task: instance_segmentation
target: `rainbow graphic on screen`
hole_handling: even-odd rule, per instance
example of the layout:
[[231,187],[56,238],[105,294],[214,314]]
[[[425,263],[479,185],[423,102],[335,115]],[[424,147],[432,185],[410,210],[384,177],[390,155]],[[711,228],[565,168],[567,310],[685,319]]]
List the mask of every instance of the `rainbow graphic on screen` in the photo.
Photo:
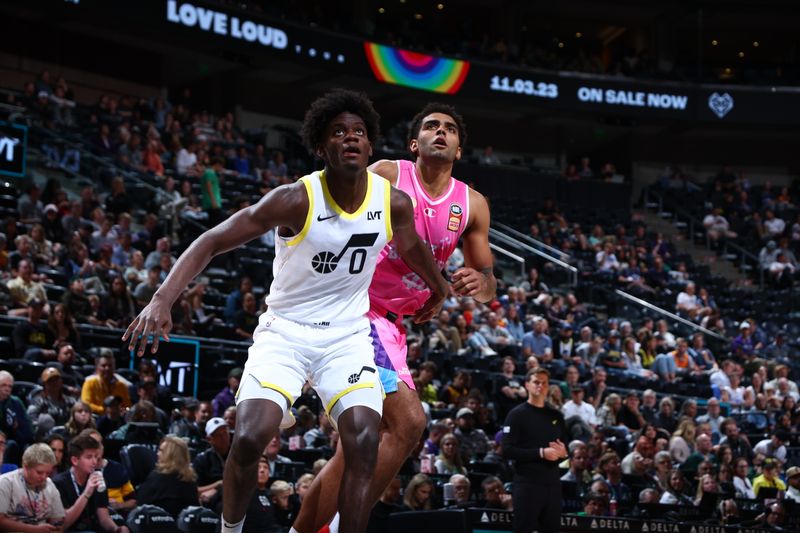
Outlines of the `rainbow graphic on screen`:
[[364,46],[366,56],[374,75],[379,81],[439,93],[454,94],[458,92],[467,76],[470,66],[469,61],[441,58],[382,45],[365,41]]

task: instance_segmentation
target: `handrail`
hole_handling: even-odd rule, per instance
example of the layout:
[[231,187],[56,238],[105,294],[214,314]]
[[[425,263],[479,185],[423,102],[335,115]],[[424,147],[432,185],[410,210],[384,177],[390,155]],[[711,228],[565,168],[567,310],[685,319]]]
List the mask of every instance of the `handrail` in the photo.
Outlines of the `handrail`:
[[764,289],[764,270],[761,266],[758,256],[754,254],[740,245],[727,239],[723,239],[723,252],[727,254],[729,248],[733,249],[742,256],[742,261],[744,264],[744,259],[747,258],[751,259],[755,264],[759,277],[759,288]]
[[570,254],[523,233],[505,224],[496,221],[491,224],[497,227],[519,239],[525,240],[534,245],[550,252],[555,255],[559,255],[563,260],[573,259]]
[[571,265],[547,253],[533,247],[490,227],[489,230],[489,235],[517,249],[526,251],[542,258],[569,272],[570,284],[573,287],[577,285],[578,277],[578,269]]
[[728,338],[722,335],[692,322],[680,316],[648,302],[623,291],[619,289],[615,289],[615,293],[620,296],[639,305],[668,317],[705,334],[721,340],[725,342],[729,342]]
[[[759,288],[764,289],[764,271],[760,265],[759,258],[755,254],[729,239],[726,238],[722,240],[724,254],[728,253],[728,248],[735,250],[737,254],[741,256],[743,265],[748,258],[754,263],[758,274],[759,284]],[[678,206],[670,206],[669,209],[673,210],[675,213],[688,221],[690,226],[689,233],[689,238],[692,239],[694,235],[694,226],[704,227],[701,220],[700,220],[684,209]],[[652,191],[649,187],[645,189],[645,202],[652,195],[658,199],[659,209],[659,213],[664,209],[664,199],[659,193]],[[710,247],[708,237],[706,237],[706,248]]]
[[495,244],[490,242],[489,245],[490,249],[494,250],[520,263],[521,267],[521,275],[523,279],[525,276],[525,259],[522,257],[499,246]]
[[[217,346],[226,347],[230,349],[248,349],[251,344],[245,341],[237,341],[215,337],[200,337],[192,335],[181,334],[179,337],[186,340],[198,341],[203,349],[213,348]],[[122,335],[125,331],[125,329],[102,326],[96,326],[89,324],[82,323],[75,325],[77,329],[85,333],[107,333],[117,336],[121,339]]]

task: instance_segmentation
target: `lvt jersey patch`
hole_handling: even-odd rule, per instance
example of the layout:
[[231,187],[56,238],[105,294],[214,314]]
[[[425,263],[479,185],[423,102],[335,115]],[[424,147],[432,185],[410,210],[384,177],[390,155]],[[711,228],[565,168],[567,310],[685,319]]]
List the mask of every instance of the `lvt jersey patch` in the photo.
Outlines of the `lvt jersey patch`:
[[454,203],[450,205],[448,221],[447,227],[449,231],[455,232],[459,231],[462,220],[463,214],[463,208],[458,204]]

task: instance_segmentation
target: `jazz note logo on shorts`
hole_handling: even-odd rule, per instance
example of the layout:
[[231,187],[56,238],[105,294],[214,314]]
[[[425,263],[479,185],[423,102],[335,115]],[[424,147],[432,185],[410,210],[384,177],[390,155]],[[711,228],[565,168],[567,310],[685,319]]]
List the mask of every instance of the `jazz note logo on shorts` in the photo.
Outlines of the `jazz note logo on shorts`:
[[348,383],[352,385],[356,383],[360,380],[361,375],[364,371],[368,371],[374,373],[377,371],[375,369],[367,366],[363,366],[360,372],[352,374],[348,378]]
[[454,203],[450,205],[448,222],[447,227],[448,231],[457,232],[459,231],[463,215],[463,208],[458,204]]

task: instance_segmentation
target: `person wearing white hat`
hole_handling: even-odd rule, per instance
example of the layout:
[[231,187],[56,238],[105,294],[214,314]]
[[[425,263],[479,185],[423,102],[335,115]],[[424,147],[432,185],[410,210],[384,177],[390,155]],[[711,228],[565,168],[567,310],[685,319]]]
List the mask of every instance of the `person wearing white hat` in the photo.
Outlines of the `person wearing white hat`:
[[786,498],[794,501],[795,503],[800,504],[800,467],[796,466],[793,466],[786,470],[786,477],[788,486],[785,495]]
[[219,497],[222,487],[224,469],[231,443],[228,426],[224,419],[219,417],[213,417],[205,425],[206,440],[210,443],[211,447],[207,450],[197,455],[193,461],[192,465],[197,474],[198,493],[201,504],[206,504],[213,502]]
[[752,335],[753,331],[751,325],[748,320],[743,319],[739,325],[740,334],[731,341],[731,349],[734,354],[740,354],[747,350],[752,351],[755,347],[755,340]]
[[490,442],[488,437],[482,429],[475,428],[475,414],[470,408],[464,407],[458,410],[456,417],[456,428],[453,433],[458,437],[462,458],[468,461],[472,459],[477,455],[483,455],[489,451],[490,447]]

